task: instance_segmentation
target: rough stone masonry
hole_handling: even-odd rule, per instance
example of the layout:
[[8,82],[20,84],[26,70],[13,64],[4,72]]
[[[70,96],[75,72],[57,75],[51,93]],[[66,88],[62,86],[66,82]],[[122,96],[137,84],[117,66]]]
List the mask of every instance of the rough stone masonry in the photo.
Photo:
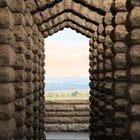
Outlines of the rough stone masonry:
[[90,75],[90,119],[90,140],[140,140],[140,1],[138,0],[57,0],[0,0],[0,140],[45,140],[44,133],[44,112],[45,108],[44,101],[44,57],[44,38],[55,33],[64,28],[71,28],[90,38],[90,53],[89,57],[90,61],[90,67],[89,71]]

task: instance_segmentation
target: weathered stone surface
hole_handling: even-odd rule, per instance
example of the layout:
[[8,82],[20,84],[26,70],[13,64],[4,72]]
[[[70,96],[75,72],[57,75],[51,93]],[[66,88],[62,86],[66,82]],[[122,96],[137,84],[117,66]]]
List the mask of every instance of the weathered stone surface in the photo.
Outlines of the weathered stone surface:
[[140,27],[140,17],[139,10],[140,12],[140,7],[134,7],[134,8],[131,12],[129,16],[130,23],[133,28],[135,28]]
[[26,65],[27,64],[26,59],[24,54],[17,54],[16,59],[16,61],[14,67],[17,69],[24,69]]
[[130,0],[131,4],[134,6],[140,6],[140,1],[138,0]]
[[81,131],[79,132],[86,131],[87,131],[89,126],[89,124],[85,123],[86,124],[81,123],[83,124],[77,123],[73,124],[68,124],[68,126],[67,126],[69,131],[73,131],[76,132],[74,131],[78,132]]
[[8,83],[10,84],[6,83],[8,84],[4,83],[6,84],[0,83],[0,90],[1,88],[0,93],[0,103],[3,104],[9,103],[13,101],[14,101],[15,97],[15,92],[13,84]]
[[52,105],[47,107],[46,106],[46,110],[50,111],[48,110],[53,111],[55,111],[53,110],[58,111],[59,110],[64,111],[65,110],[66,111],[70,110],[68,111],[73,111],[73,106],[71,105],[64,105],[66,106],[62,105],[57,106],[59,105]]
[[131,137],[135,140],[139,140],[140,136],[140,122],[138,121],[136,121],[132,123],[131,126],[131,132],[130,130],[131,134]]
[[15,72],[13,68],[9,67],[0,67],[0,82],[11,82],[15,80]]
[[129,76],[131,81],[135,82],[139,82],[140,80],[140,67],[135,67],[131,68],[128,74],[128,76]]
[[67,131],[67,125],[65,124],[45,124],[45,131],[48,132],[59,132],[62,131],[60,132]]
[[24,124],[26,120],[26,114],[24,109],[23,111],[19,111],[15,112],[14,116],[15,120],[17,126],[21,126],[24,125]]
[[140,88],[139,84],[133,84],[129,86],[128,91],[130,100],[134,103],[138,103],[139,105],[140,101],[140,96],[139,91],[140,93]]
[[0,106],[0,120],[5,120],[6,121],[12,118],[14,114],[15,110],[15,107],[13,103],[9,103],[11,104],[1,105]]
[[3,44],[10,44],[12,47],[15,43],[15,39],[13,34],[10,30],[6,29],[0,29],[0,43]]
[[123,41],[127,36],[128,35],[128,31],[126,29],[124,25],[117,25],[115,28],[114,32],[115,40],[118,41]]
[[117,69],[123,69],[127,68],[126,59],[126,55],[121,53],[119,53],[115,55],[113,62],[114,67]]
[[117,42],[114,44],[114,48],[113,49],[115,53],[126,53],[128,48],[127,48],[126,44],[125,44],[122,42]]
[[1,59],[0,64],[2,66],[13,66],[16,60],[16,56],[15,53],[12,48],[8,45],[1,45],[0,48],[0,61]]
[[7,140],[11,139],[14,134],[15,128],[15,122],[13,118],[7,121],[1,121],[0,119],[0,129],[1,127],[0,132],[0,139],[3,140]]
[[104,18],[104,20],[105,24],[110,25],[112,24],[112,20],[113,16],[111,12],[110,12],[106,13],[106,14]]
[[114,88],[114,93],[117,98],[122,98],[127,96],[126,93],[127,83],[115,83]]
[[129,54],[130,58],[129,58],[132,64],[135,65],[140,65],[140,45],[134,45],[134,47],[133,45],[129,51]]
[[87,105],[75,105],[74,108],[74,110],[78,111],[82,110],[80,111],[84,110],[87,111],[85,110],[89,110],[89,106]]
[[115,17],[115,23],[118,24],[125,24],[128,13],[129,12],[118,12]]
[[85,123],[89,122],[89,117],[84,117],[86,116],[82,117],[46,117],[44,121],[46,122],[44,123],[77,123],[75,122],[80,123]]
[[139,44],[140,42],[140,29],[134,29],[131,33],[131,35],[132,43],[137,44]]
[[114,3],[114,8],[116,11],[120,11],[124,12],[127,11],[127,0],[116,0]]
[[0,21],[0,28],[4,28],[2,29],[6,28],[4,29],[11,28],[14,24],[14,19],[12,14],[8,8],[0,8],[0,14],[1,12]]
[[139,120],[140,120],[139,117],[140,119],[140,105],[136,104],[138,105],[133,105],[131,106],[130,115],[134,118],[132,119]]

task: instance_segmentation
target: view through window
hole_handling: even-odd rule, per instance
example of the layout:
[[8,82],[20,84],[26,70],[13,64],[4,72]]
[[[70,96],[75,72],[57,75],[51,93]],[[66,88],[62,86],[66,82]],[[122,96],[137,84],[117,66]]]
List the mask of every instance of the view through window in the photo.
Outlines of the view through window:
[[45,57],[46,55],[45,64],[46,62],[45,71],[46,69],[45,82],[46,86],[45,89],[45,93],[46,99],[56,100],[63,99],[73,99],[88,99],[89,95],[89,85],[88,87],[89,81],[89,74],[88,70],[89,66],[89,39],[79,33],[76,33],[76,31],[67,28],[62,31],[60,31],[52,36],[48,37],[45,41]]

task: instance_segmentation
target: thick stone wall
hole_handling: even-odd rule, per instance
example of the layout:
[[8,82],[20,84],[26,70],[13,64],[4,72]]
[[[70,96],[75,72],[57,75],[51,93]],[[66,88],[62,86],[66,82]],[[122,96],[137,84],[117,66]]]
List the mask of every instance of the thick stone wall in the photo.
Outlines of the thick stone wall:
[[38,140],[44,137],[43,119],[43,115],[44,105],[43,106],[44,98],[43,96],[44,92],[44,82],[43,84],[44,76],[44,39],[41,33],[40,33],[36,24],[34,24],[32,16],[26,7],[24,1],[15,0],[9,1],[11,0],[1,0],[0,3],[0,140],[27,140],[31,139]]
[[140,139],[139,113],[139,76],[140,72],[139,67],[139,45],[140,33],[139,35],[140,20],[139,11],[140,1],[136,0],[115,0],[112,4],[110,11],[106,12],[106,13],[103,19],[103,24],[98,26],[98,30],[94,33],[93,37],[90,41],[90,67],[91,67],[89,71],[91,75],[90,78],[91,80],[90,85],[91,89],[90,94],[90,100],[91,104],[90,106],[91,110],[90,131],[91,129],[90,139],[101,140],[99,139],[114,140],[136,140]]
[[139,97],[140,73],[140,22],[140,15],[139,17],[140,4],[139,0],[88,0],[83,0],[79,1],[75,0],[61,0],[57,1],[51,0],[0,0],[0,140],[42,140],[44,136],[44,118],[43,120],[44,114],[44,70],[44,38],[66,27],[69,27],[91,38],[90,43],[90,80],[91,80],[90,85],[90,132],[91,130],[90,139],[98,140],[102,139],[111,140],[140,140],[140,106]]
[[47,100],[45,104],[45,117],[44,115],[45,129],[46,133],[49,132],[84,132],[89,130],[89,102],[86,100],[60,100],[62,101],[56,100]]

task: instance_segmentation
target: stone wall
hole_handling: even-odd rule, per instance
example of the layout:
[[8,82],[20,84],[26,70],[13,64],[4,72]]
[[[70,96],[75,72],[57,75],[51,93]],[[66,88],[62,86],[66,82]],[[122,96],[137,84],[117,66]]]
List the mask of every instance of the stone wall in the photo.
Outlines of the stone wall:
[[139,12],[140,0],[115,0],[112,4],[110,10],[105,15],[103,19],[103,23],[98,26],[98,30],[94,33],[93,37],[90,41],[90,71],[90,85],[91,89],[90,91],[91,113],[90,128],[91,132],[90,139],[93,140],[105,139],[110,140],[136,140],[140,139],[140,134],[139,109],[139,96],[140,78],[139,80],[140,72],[139,64],[140,60],[140,51],[139,47],[140,39],[140,34],[139,30],[140,24],[140,16]]
[[33,21],[32,15],[27,9],[25,4],[23,0],[0,0],[0,140],[27,140],[31,139],[38,140],[44,138],[43,117],[43,113],[44,107],[43,103],[44,97],[43,98],[44,90],[44,82],[43,84],[44,76],[44,39],[37,26]]
[[45,114],[44,118],[45,126],[45,131],[48,132],[84,132],[89,130],[89,102],[86,100],[64,100],[58,101],[60,100],[47,100],[45,104]]

